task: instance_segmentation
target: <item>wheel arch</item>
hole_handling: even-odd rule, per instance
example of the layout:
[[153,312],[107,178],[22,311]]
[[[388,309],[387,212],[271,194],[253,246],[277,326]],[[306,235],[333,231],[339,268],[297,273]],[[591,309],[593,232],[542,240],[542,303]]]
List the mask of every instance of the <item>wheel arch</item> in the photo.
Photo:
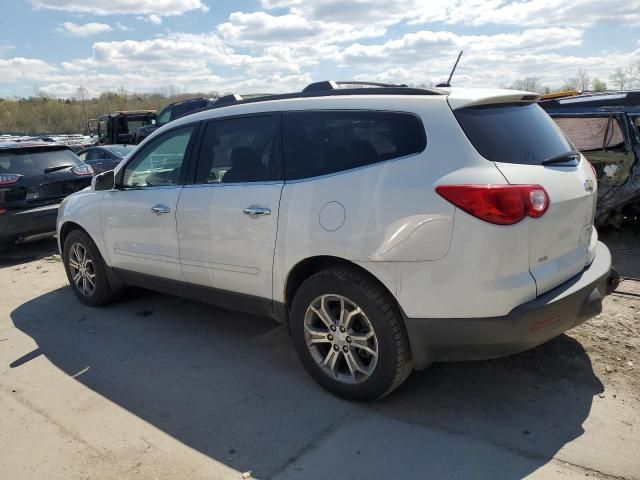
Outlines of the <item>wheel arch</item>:
[[306,258],[300,261],[291,268],[286,278],[284,289],[284,294],[285,306],[288,311],[295,294],[304,281],[311,276],[320,271],[331,268],[340,267],[351,268],[361,273],[370,279],[384,291],[395,304],[403,316],[404,314],[395,296],[383,281],[369,270],[354,262],[340,257],[325,255],[320,255]]
[[72,230],[81,230],[86,234],[91,237],[91,236],[87,230],[77,223],[72,221],[65,221],[60,228],[59,239],[61,253],[64,248],[64,243],[66,238]]

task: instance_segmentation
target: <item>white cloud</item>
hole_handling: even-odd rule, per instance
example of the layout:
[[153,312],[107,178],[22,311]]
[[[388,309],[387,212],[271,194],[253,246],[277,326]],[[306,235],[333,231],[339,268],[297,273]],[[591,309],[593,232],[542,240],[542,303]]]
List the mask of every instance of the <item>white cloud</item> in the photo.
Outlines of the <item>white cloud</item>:
[[[168,85],[187,91],[273,92],[298,90],[311,81],[329,78],[385,81],[394,83],[431,84],[446,79],[458,51],[466,51],[454,78],[454,85],[499,87],[526,76],[538,76],[543,84],[558,87],[580,68],[607,81],[617,66],[625,66],[640,59],[636,33],[629,35],[629,42],[618,46],[609,44],[607,52],[584,53],[583,42],[589,37],[592,25],[618,17],[618,24],[631,21],[635,15],[628,7],[640,0],[611,0],[597,9],[593,0],[578,0],[551,8],[550,0],[524,0],[508,3],[503,0],[399,0],[382,4],[373,0],[261,0],[266,11],[233,13],[209,32],[199,34],[166,32],[149,39],[94,42],[92,55],[50,64],[40,59],[13,58],[0,63],[0,87],[12,86],[12,82],[32,82],[51,94],[66,95],[81,85],[94,92],[124,88],[134,91],[153,91]],[[94,8],[93,14],[117,13],[131,7],[128,12],[147,21],[158,22],[181,6],[183,10],[206,9],[201,0],[113,0],[105,4],[92,0],[29,0],[43,8]],[[67,32],[89,30],[88,25],[104,25],[114,31],[126,32],[130,28],[119,23],[78,25],[68,22]],[[507,26],[473,27],[465,24],[483,25],[488,22],[499,22]],[[422,23],[427,20],[438,21],[437,28]],[[448,23],[456,24],[455,33],[444,28]]]
[[202,3],[202,0],[112,0],[108,1],[100,0],[29,0],[32,5],[38,9],[46,9],[63,11],[80,14],[111,15],[121,14],[153,16],[177,16],[194,10],[208,11],[208,7]]
[[130,31],[133,29],[119,22],[117,22],[116,21],[115,26],[118,30],[123,32],[126,31]]
[[113,28],[107,24],[94,22],[83,24],[78,24],[71,22],[64,22],[58,27],[56,31],[72,36],[89,36],[113,31]]

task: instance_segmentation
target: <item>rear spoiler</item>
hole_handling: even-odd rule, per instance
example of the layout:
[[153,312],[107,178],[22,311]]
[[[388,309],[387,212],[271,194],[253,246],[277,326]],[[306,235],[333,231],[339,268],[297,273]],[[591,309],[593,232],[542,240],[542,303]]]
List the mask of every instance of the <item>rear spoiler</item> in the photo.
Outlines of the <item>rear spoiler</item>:
[[510,103],[532,103],[536,102],[540,99],[540,95],[532,92],[503,90],[487,90],[481,89],[475,90],[465,89],[458,93],[453,88],[447,99],[452,110],[469,107]]

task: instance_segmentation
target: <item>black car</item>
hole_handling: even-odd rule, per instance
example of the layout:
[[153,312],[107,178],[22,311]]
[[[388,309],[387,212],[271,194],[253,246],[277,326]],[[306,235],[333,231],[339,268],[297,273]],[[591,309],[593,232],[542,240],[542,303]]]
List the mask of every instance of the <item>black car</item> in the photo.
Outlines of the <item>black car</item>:
[[175,119],[193,111],[213,105],[215,101],[214,99],[201,98],[194,98],[167,105],[157,116],[154,124],[143,126],[136,131],[136,143],[140,143],[145,138],[157,129]]
[[107,146],[98,146],[86,148],[78,152],[80,159],[92,167],[95,173],[101,173],[105,171],[112,170],[133,150],[134,146],[130,145],[109,145]]
[[91,167],[83,162],[68,146],[42,143],[0,143],[0,246],[22,239],[26,240],[32,238],[55,233],[56,220],[59,204],[65,197],[90,185],[93,172]]

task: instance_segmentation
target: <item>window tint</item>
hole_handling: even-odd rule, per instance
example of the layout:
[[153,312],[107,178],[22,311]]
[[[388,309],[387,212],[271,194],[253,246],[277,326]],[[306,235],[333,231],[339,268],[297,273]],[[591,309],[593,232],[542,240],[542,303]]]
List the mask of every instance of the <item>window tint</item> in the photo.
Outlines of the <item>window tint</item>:
[[278,157],[275,153],[274,135],[275,129],[275,117],[271,115],[220,120],[209,123],[206,128],[199,157],[196,178],[196,183],[225,183],[255,182],[279,179]]
[[426,147],[426,139],[423,126],[418,117],[409,113],[364,111],[285,112],[283,122],[285,166],[285,178],[289,180],[307,178],[346,170],[421,152]]
[[506,104],[466,108],[455,110],[454,113],[463,130],[475,148],[482,156],[491,161],[509,163],[536,165],[551,157],[565,153],[573,149],[558,126],[554,122],[537,104],[528,104],[520,105]]
[[184,157],[194,128],[192,126],[171,131],[157,138],[136,155],[126,167],[123,178],[123,187],[143,187],[175,185],[180,183],[182,169],[184,165]]

